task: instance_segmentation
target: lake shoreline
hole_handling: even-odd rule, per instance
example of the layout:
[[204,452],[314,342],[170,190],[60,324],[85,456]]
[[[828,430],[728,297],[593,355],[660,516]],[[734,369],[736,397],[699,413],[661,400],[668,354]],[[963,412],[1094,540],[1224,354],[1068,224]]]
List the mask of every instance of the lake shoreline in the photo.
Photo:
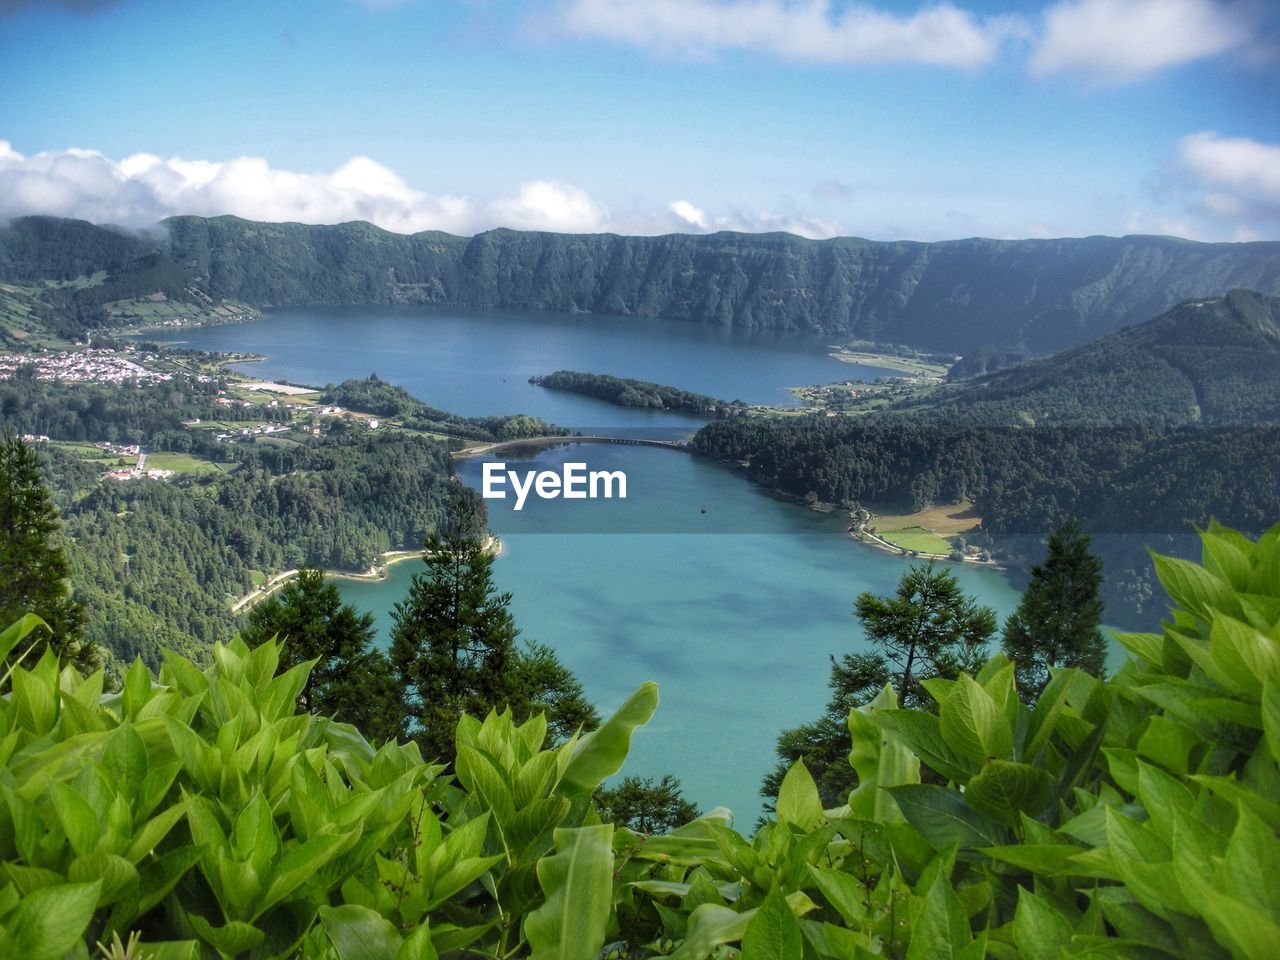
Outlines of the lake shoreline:
[[[400,549],[382,552],[367,571],[324,570],[325,579],[367,583],[383,582],[389,578],[388,569],[393,565],[424,556],[423,549]],[[251,608],[272,595],[297,576],[300,570],[295,568],[276,574],[260,586],[232,603],[231,608],[233,615]],[[507,549],[502,540],[495,536],[489,536],[486,541],[486,547],[495,558],[502,556]]]

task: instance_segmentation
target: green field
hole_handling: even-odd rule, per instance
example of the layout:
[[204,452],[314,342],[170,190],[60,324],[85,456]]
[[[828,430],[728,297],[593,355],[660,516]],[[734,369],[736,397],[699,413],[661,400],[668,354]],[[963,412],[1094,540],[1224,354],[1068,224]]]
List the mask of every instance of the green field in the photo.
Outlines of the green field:
[[148,453],[144,469],[163,469],[185,474],[202,474],[223,472],[223,468],[212,462],[181,453],[164,452]]
[[905,550],[923,553],[948,555],[954,548],[951,543],[921,526],[915,525],[900,528],[888,529],[876,528],[875,535]]
[[50,445],[85,461],[107,469],[117,469],[123,467],[133,467],[137,460],[136,456],[120,455],[110,453],[89,443],[83,443],[64,441],[52,441]]

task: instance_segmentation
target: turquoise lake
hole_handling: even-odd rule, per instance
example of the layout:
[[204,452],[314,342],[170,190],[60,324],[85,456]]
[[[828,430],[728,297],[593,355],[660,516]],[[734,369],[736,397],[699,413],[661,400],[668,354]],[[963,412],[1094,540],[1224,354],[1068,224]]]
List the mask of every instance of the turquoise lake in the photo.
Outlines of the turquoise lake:
[[[526,637],[552,645],[605,714],[618,706],[642,680],[657,680],[663,701],[652,723],[636,736],[624,773],[657,777],[672,772],[700,807],[728,806],[748,830],[760,811],[759,782],[774,763],[773,745],[780,729],[818,717],[827,699],[828,656],[859,649],[864,642],[851,609],[860,591],[890,592],[908,561],[850,541],[844,519],[774,499],[732,470],[673,449],[599,444],[569,444],[503,456],[510,469],[557,469],[567,461],[584,462],[593,470],[624,470],[628,487],[626,500],[531,500],[517,513],[511,499],[489,501],[491,526],[505,545],[494,572]],[[270,360],[243,368],[249,373],[316,384],[375,372],[436,406],[466,414],[526,411],[587,432],[610,429],[664,437],[694,430],[699,422],[671,414],[629,410],[528,385],[528,376],[564,368],[640,377],[722,397],[786,403],[786,386],[883,375],[829,359],[824,340],[801,336],[762,336],[652,320],[355,308],[282,311],[256,322],[169,335],[204,349],[266,353]],[[393,604],[403,597],[420,561],[391,566],[389,579],[378,583],[339,582],[345,599],[375,613],[384,641]],[[965,588],[1006,616],[1018,595],[1000,572],[966,565],[953,567]],[[479,489],[483,458],[460,462],[460,478]]]

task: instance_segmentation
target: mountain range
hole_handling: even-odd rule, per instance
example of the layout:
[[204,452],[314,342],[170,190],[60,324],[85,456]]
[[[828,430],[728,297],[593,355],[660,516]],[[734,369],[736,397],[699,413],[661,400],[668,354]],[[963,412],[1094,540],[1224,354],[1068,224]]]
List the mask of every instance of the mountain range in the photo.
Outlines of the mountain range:
[[1280,242],[1205,243],[1155,236],[1022,240],[967,239],[941,242],[882,242],[853,238],[811,240],[780,233],[631,237],[494,230],[468,238],[437,232],[398,235],[361,222],[324,226],[184,216],[169,219],[153,231],[139,233],[48,217],[21,217],[0,230],[0,282],[78,282],[75,291],[57,293],[62,310],[88,327],[104,321],[104,304],[152,294],[201,307],[207,297],[259,307],[319,304],[403,303],[662,317],[724,326],[805,331],[964,353],[992,347],[1044,354],[1086,342],[1149,318],[1184,300],[1217,296],[1236,287],[1280,295]]

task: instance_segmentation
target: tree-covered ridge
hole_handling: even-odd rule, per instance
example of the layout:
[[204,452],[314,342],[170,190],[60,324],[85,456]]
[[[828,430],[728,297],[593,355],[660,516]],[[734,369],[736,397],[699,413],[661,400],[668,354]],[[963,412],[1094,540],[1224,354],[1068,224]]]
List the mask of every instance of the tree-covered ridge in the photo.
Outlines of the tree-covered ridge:
[[283,461],[277,473],[248,463],[230,474],[162,481],[102,482],[95,471],[83,477],[81,486],[59,488],[74,593],[89,610],[86,637],[126,662],[137,654],[152,666],[159,664],[161,646],[201,659],[213,641],[233,635],[237,624],[230,605],[271,573],[307,566],[364,572],[385,551],[420,548],[427,534],[447,516],[458,486],[449,480],[448,453],[441,444],[402,433],[358,433],[295,448],[278,448]]
[[[975,673],[925,682],[932,710],[902,708],[892,684],[847,716],[855,784],[839,805],[825,809],[805,765],[795,764],[780,783],[775,816],[748,838],[719,809],[658,837],[598,822],[591,791],[622,767],[631,737],[657,708],[657,689],[646,683],[595,732],[545,749],[546,724],[536,717],[517,725],[506,712],[458,723],[454,766],[427,765],[413,745],[370,746],[351,728],[297,710],[307,664],[277,675],[276,644],[219,646],[206,670],[169,655],[156,680],[135,663],[118,694],[103,694],[103,675],[60,671],[52,654],[12,670],[12,694],[0,700],[0,951],[45,960],[86,955],[92,942],[132,941],[133,956],[423,960],[484,956],[511,958],[757,958],[1176,958],[1270,960],[1280,931],[1280,526],[1254,541],[1220,527],[1203,534],[1204,564],[1160,558],[1160,575],[1176,606],[1162,633],[1121,636],[1133,657],[1109,680],[1058,667],[1037,699],[1023,702],[1012,663],[999,655]],[[38,624],[27,620],[0,636],[0,659]]]
[[230,605],[272,574],[306,566],[364,572],[386,550],[418,549],[448,512],[453,490],[447,446],[416,431],[469,440],[503,440],[565,433],[563,429],[524,415],[466,418],[433,409],[375,377],[330,386],[327,402],[395,419],[410,430],[374,431],[331,417],[321,437],[295,431],[269,443],[225,443],[196,421],[291,422],[290,407],[261,403],[218,405],[226,380],[178,376],[166,383],[72,384],[17,378],[0,382],[0,424],[19,434],[48,435],[52,440],[140,444],[150,451],[175,451],[200,457],[226,471],[178,476],[167,480],[103,481],[101,473],[52,444],[42,463],[62,516],[73,593],[89,610],[86,638],[125,662],[139,654],[151,666],[158,665],[162,646],[200,659],[209,645],[234,633],[236,621]]
[[[1151,236],[1011,241],[972,239],[937,243],[877,242],[853,238],[813,241],[786,234],[628,237],[494,230],[469,239],[436,232],[396,235],[361,222],[327,226],[260,223],[233,218],[175,217],[165,222],[167,234],[125,234],[79,222],[36,217],[18,219],[0,231],[0,280],[71,279],[104,270],[121,284],[132,271],[179,269],[196,294],[260,307],[291,304],[421,303],[665,317],[721,325],[815,331],[966,353],[988,346],[1043,353],[1078,344],[1158,314],[1179,301],[1239,287],[1280,295],[1280,243],[1208,244]],[[93,321],[92,309],[78,312],[87,323]]]
[[1255,533],[1268,527],[1280,507],[1280,338],[1277,334],[1280,300],[1238,291],[1211,301],[1185,304],[1152,321],[1053,357],[940,389],[927,397],[857,417],[748,419],[712,422],[694,435],[693,448],[700,453],[743,465],[750,478],[796,497],[910,513],[936,503],[972,502],[987,534],[1006,557],[1026,555],[1025,537],[1039,536],[1073,516],[1092,534],[1107,564],[1107,612],[1113,623],[1149,623],[1157,614],[1143,542],[1177,551],[1171,537],[1212,519]]
[[384,381],[375,373],[364,379],[355,378],[327,386],[322,395],[323,402],[396,420],[400,425],[410,429],[444,434],[465,439],[502,441],[535,437],[568,435],[567,429],[525,414],[497,415],[482,417],[464,417],[434,408],[415,398],[403,388]]
[[746,411],[742,401],[724,401],[705,395],[647,381],[601,374],[561,370],[547,375],[531,377],[529,383],[543,387],[585,395],[626,407],[677,410],[708,417],[726,416]]
[[922,400],[899,404],[895,409],[905,414],[982,424],[1164,426],[1193,423],[1228,426],[1280,420],[1280,299],[1237,289],[1222,296],[1180,304],[1160,316],[1085,345],[941,389]]

